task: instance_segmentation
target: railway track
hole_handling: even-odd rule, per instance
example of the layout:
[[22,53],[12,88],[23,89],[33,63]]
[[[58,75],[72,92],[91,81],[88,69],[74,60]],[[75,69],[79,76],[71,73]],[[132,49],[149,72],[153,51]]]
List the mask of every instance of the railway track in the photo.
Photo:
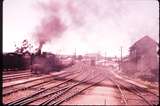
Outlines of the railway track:
[[[94,85],[102,81],[103,79],[102,78],[98,80],[97,78],[99,78],[99,75],[95,76],[96,77],[89,78],[89,74],[87,75],[84,73],[82,74],[86,75],[83,79],[78,82],[72,82],[70,81],[74,79],[72,79],[68,80],[57,85],[52,87],[45,90],[43,90],[27,97],[13,102],[8,104],[11,105],[28,105],[26,104],[33,105],[48,105],[48,104],[50,105],[59,104],[69,99],[74,96],[75,96],[81,92]],[[89,85],[82,86],[82,84],[92,80],[93,82],[93,78],[95,82]],[[78,77],[81,77],[82,73],[81,75]]]
[[[131,89],[126,87],[125,86],[121,84],[121,86],[122,86],[127,89],[129,90],[127,91],[129,91],[141,98],[141,100],[145,102],[147,104],[151,106],[155,105],[156,104],[158,103],[154,103],[151,99],[148,98],[151,97],[152,99],[155,98],[154,100],[158,100],[159,97],[155,96],[157,95],[152,95],[154,94],[150,92],[143,90],[145,91],[140,91],[138,87],[133,85],[130,86],[132,86]],[[145,95],[143,95],[143,92],[145,92]]]
[[[130,83],[124,80],[114,77],[113,80],[114,78],[114,82],[116,82],[116,85],[120,87],[121,87],[121,89],[128,91],[130,93],[131,93],[138,98],[141,98],[137,100],[139,100],[141,104],[148,105],[152,106],[158,104],[156,103],[155,103],[149,99],[148,100],[149,96],[151,98],[155,98],[153,99],[158,101],[159,96],[156,94],[150,91],[145,88],[140,87],[132,83]],[[130,99],[125,96],[126,100],[125,100],[127,104],[131,104],[129,102]],[[142,94],[145,93],[145,95]],[[125,94],[124,92],[123,94]]]
[[21,82],[21,83],[3,87],[4,89],[3,95],[4,97],[14,93],[18,91],[25,90],[31,90],[35,91],[25,96],[14,99],[12,99],[4,104],[11,105],[59,105],[68,100],[74,98],[72,97],[76,96],[85,90],[97,84],[97,85],[102,81],[106,79],[114,83],[112,87],[116,88],[117,93],[121,95],[116,97],[118,98],[116,99],[121,99],[122,102],[119,103],[122,105],[132,105],[133,101],[140,103],[138,104],[149,105],[154,105],[158,102],[153,101],[150,99],[148,99],[148,97],[153,98],[157,98],[153,100],[155,100],[159,98],[160,97],[156,94],[150,91],[145,88],[143,88],[132,83],[130,83],[124,80],[117,77],[110,72],[108,71],[104,71],[104,68],[94,67],[90,67],[84,64],[79,65],[81,66],[75,66],[66,69],[67,71],[63,73],[55,75],[49,75],[44,77],[40,77],[39,79],[30,80],[29,82]]
[[[13,100],[14,93],[15,95],[17,91],[18,93],[18,94],[22,92],[24,92],[24,95],[25,93],[25,92],[29,92],[29,93],[27,93],[27,95],[21,96],[20,97],[18,96],[15,98],[19,98],[27,96],[31,91],[35,91],[35,92],[31,92],[31,95],[32,94],[34,93],[41,90],[42,89],[40,88],[45,89],[46,86],[51,84],[54,83],[54,84],[58,81],[65,80],[66,78],[74,76],[74,74],[77,74],[81,72],[82,71],[78,70],[79,69],[83,67],[83,66],[76,68],[74,66],[71,68],[72,70],[71,72],[70,68],[68,68],[65,70],[67,71],[59,74],[52,75],[48,75],[40,77],[34,78],[28,80],[22,81],[21,80],[17,83],[12,82],[8,84],[6,82],[6,85],[3,85],[3,95],[4,101],[10,101],[15,100],[14,98]],[[9,102],[5,102],[7,103]],[[83,71],[82,72],[83,74]]]
[[[75,96],[81,92],[98,83],[102,81],[104,77],[100,77],[102,79],[98,79],[99,77],[100,75],[89,77],[90,76],[90,72],[89,74],[87,70],[83,65],[81,68],[84,69],[86,69],[85,71],[83,70],[79,73],[70,79],[67,80],[60,83],[55,86],[52,85],[52,83],[48,84],[45,85],[46,88],[44,89],[40,89],[39,91],[32,93],[32,94],[22,98],[17,99],[13,101],[8,102],[7,105],[30,105],[49,104],[47,103],[52,104],[54,98],[54,101],[59,104]],[[80,82],[75,81],[73,81],[79,77],[79,81]],[[55,79],[60,79],[64,77],[58,77]],[[35,102],[39,102],[35,104],[34,104]],[[41,83],[40,86],[43,86]],[[80,79],[84,79],[82,80],[80,80]],[[73,76],[73,71],[72,74]],[[91,82],[94,81],[96,82]],[[46,87],[47,86],[49,87]]]
[[[25,79],[28,78],[33,77],[33,74],[31,74],[30,70],[24,70],[26,71],[21,71],[15,72],[17,71],[9,72],[3,72],[3,79],[2,77],[3,82],[8,82],[17,80],[21,79]],[[4,75],[4,73],[5,73],[5,74]]]
[[[58,76],[61,76],[64,77],[66,73],[67,76],[68,74],[73,74],[78,72],[77,69],[76,69],[73,66],[72,71],[69,71],[69,69],[71,69],[71,68],[66,69],[66,71],[57,75],[52,75],[52,73],[50,75],[47,76],[58,77]],[[9,79],[14,79],[15,78],[15,80],[17,80],[17,77],[25,77],[23,75],[26,75],[26,73],[23,74],[23,73],[19,74],[18,75],[16,74],[16,75],[7,75],[7,76],[5,76],[4,78],[8,79],[9,80]],[[9,87],[9,86],[15,86],[15,85],[18,85],[23,83],[31,82],[32,80],[30,80],[23,82],[21,80],[20,83],[17,83],[15,84],[15,83],[11,84],[7,86],[3,86],[3,88]],[[33,82],[35,80],[35,78],[33,78]],[[3,83],[5,83],[5,81],[3,80]],[[42,75],[38,75],[38,77]],[[80,67],[81,68],[81,67]],[[73,70],[74,70],[74,71]],[[54,72],[53,73],[54,73]],[[31,74],[32,75],[32,74]],[[21,76],[22,75],[22,76]],[[11,76],[11,77],[10,76]],[[13,81],[13,80],[12,80]]]
[[107,78],[107,79],[111,80],[114,84],[114,86],[113,87],[118,89],[119,92],[121,96],[121,98],[123,102],[120,102],[124,104],[122,105],[137,105],[133,103],[136,102],[138,103],[136,104],[151,105],[149,106],[157,105],[159,101],[159,95],[158,95],[155,93],[150,91],[146,88],[144,88],[133,83],[129,82],[126,80],[122,78],[122,79],[118,77],[117,77],[113,74],[111,73],[113,72],[107,71],[106,69],[100,68],[96,68],[103,71],[106,70],[106,71],[104,72]]
[[125,104],[123,105],[128,105],[127,100],[127,98],[122,88],[121,87],[114,79],[110,78],[109,78],[116,86],[118,89],[120,93],[122,101],[120,102],[123,103]]
[[51,76],[36,78],[38,79],[29,80],[24,82],[11,85],[3,87],[3,96],[10,95],[8,94],[14,93],[21,90],[29,89],[32,88],[30,89],[37,87],[37,88],[41,86],[45,86],[43,85],[46,84],[52,83],[56,80],[58,79],[58,80],[66,78],[64,77],[73,76],[75,74],[81,73],[79,72],[75,72],[75,73],[73,72],[71,73],[63,73],[57,76],[51,75]]
[[[24,71],[16,72],[5,72],[8,74],[3,75],[3,82],[14,81],[14,80],[18,80],[26,78],[34,77],[36,75],[33,74],[28,70]],[[73,66],[67,69],[64,70],[69,71],[65,73],[67,73],[71,72],[70,69],[75,70],[77,69],[75,69],[76,67],[77,66]],[[81,67],[80,66],[80,68],[81,68]],[[62,71],[63,71],[63,70],[62,69]]]
[[[77,83],[79,84],[74,85],[71,87],[67,89],[62,93],[65,93],[61,96],[58,97],[60,98],[54,97],[53,97],[50,99],[40,104],[41,105],[59,105],[64,102],[70,99],[79,94],[85,90],[99,83],[104,80],[106,79],[104,78],[101,79],[97,78],[102,76],[99,75],[95,77],[87,80],[83,82],[84,81]],[[82,85],[84,86],[80,85],[89,81],[93,80],[91,81],[95,80],[96,80],[96,81],[88,85]]]
[[29,72],[24,72],[22,73],[10,74],[3,75],[3,78],[15,77],[21,75],[26,75],[31,73]]
[[[46,81],[43,81],[43,82],[31,85],[30,86],[30,87],[25,86],[27,87],[23,87],[19,89],[15,89],[16,91],[14,91],[14,92],[18,91],[17,92],[19,93],[21,89],[21,92],[25,92],[23,93],[28,92],[32,95],[35,93],[37,94],[38,91],[38,93],[46,89],[48,89],[52,86],[58,83],[57,82],[55,79],[49,79],[51,80],[47,79],[49,80],[46,79]],[[17,99],[13,99],[14,97],[14,95],[13,91],[12,92],[11,90],[10,95],[3,96],[5,95],[2,96],[5,97],[6,97],[10,99],[9,101],[11,102],[17,100]],[[20,97],[16,97],[19,99],[22,98],[23,98],[27,96],[24,96]],[[30,92],[30,91],[35,91],[31,93]],[[7,104],[10,102],[6,102]],[[74,76],[73,74],[72,76]]]
[[51,93],[53,90],[56,91],[63,87],[67,86],[65,85],[70,85],[66,83],[70,83],[71,85],[71,82],[70,81],[77,77],[81,75],[80,73],[78,76],[75,76],[70,79],[67,80],[62,82],[62,83],[57,84],[56,86],[51,85],[47,85],[49,86],[45,88],[47,89],[43,89],[28,96],[23,98],[21,98],[15,101],[8,103],[8,105],[13,104],[17,104],[18,102],[18,104],[23,102],[26,101],[28,101],[24,103],[30,102],[34,99],[32,98],[36,99],[34,98],[39,98],[39,95],[44,94],[46,93],[51,94]]
[[[82,80],[78,83],[72,86],[71,86],[64,91],[62,92],[63,93],[57,96],[54,96],[49,99],[48,99],[45,101],[37,105],[59,105],[64,102],[70,99],[79,94],[85,90],[86,90],[91,87],[101,82],[107,78],[105,77],[104,77],[102,73],[96,74],[91,75],[91,73],[93,73],[91,70],[89,74],[88,72],[88,75],[85,80]],[[30,104],[33,105],[35,104]]]
[[[6,76],[3,78],[3,82],[13,81],[22,79],[31,78],[37,76],[35,77],[40,76],[43,74],[34,75],[36,74],[28,73],[23,73],[25,74],[21,73],[23,74],[20,74],[16,75],[18,74],[14,75],[10,75]],[[70,72],[65,72],[68,73],[72,73]],[[56,76],[55,74],[54,78]],[[65,74],[64,72],[63,74]],[[60,73],[60,75],[61,75],[61,74]]]
[[7,75],[18,74],[29,72],[28,73],[31,71],[28,69],[27,70],[23,70],[19,71],[16,70],[12,71],[3,71],[3,76]]
[[8,82],[22,79],[30,78],[36,76],[30,73],[26,73],[28,74],[21,74],[13,76],[8,76],[7,78],[7,75],[4,79],[3,77],[3,82]]

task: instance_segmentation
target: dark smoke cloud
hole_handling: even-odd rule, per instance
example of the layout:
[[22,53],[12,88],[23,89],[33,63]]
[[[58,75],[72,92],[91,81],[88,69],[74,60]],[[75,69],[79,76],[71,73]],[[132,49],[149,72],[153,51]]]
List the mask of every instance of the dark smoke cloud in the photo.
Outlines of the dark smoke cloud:
[[60,9],[61,11],[61,6],[56,2],[50,1],[50,3],[48,4],[40,2],[38,2],[38,5],[40,9],[44,11],[45,15],[45,16],[42,21],[41,21],[39,26],[37,28],[36,33],[35,31],[34,36],[36,36],[36,38],[39,44],[39,49],[41,49],[43,45],[44,44],[49,41],[50,41],[55,37],[59,37],[67,28],[67,27],[63,21],[62,23],[62,20],[60,16],[59,15]]
[[[157,4],[152,1],[141,1],[115,0],[109,1],[111,0],[49,0],[49,2],[42,2],[38,3],[41,10],[43,10],[45,16],[44,17],[35,33],[38,42],[42,45],[56,37],[60,38],[63,34],[67,35],[69,33],[71,37],[73,31],[73,36],[77,35],[75,39],[80,40],[77,38],[83,38],[84,43],[86,43],[87,47],[91,49],[94,44],[95,51],[100,48],[103,49],[104,44],[106,48],[110,48],[109,44],[110,45],[114,46],[111,48],[117,48],[121,45],[127,48],[133,43],[137,40],[146,35],[148,35],[154,38],[157,38],[158,25],[157,10]],[[101,43],[95,43],[98,38]],[[64,40],[60,43],[63,43],[67,40]],[[65,43],[68,44],[72,42],[68,41],[69,43]],[[73,26],[76,29],[72,29]],[[76,45],[82,45],[81,43]],[[106,41],[108,44],[105,44]],[[74,44],[70,44],[71,46]],[[114,40],[114,42],[111,41]]]
[[80,6],[77,6],[76,2],[70,1],[65,2],[67,3],[62,3],[55,0],[50,0],[49,3],[37,2],[39,9],[43,11],[45,15],[40,24],[37,28],[36,32],[34,34],[39,44],[39,49],[41,49],[44,43],[51,41],[53,38],[60,37],[64,31],[65,32],[67,30],[68,26],[64,21],[63,18],[62,13],[67,13],[68,16],[70,21],[70,26],[74,25],[79,26],[84,24],[83,22],[84,20],[82,15],[82,11],[78,8]]
[[35,32],[38,42],[43,45],[44,44],[49,41],[54,37],[57,37],[61,35],[66,29],[66,27],[64,23],[62,23],[60,18],[56,16],[51,16],[53,17],[50,17],[46,19],[43,20],[40,27],[38,29],[36,33]]

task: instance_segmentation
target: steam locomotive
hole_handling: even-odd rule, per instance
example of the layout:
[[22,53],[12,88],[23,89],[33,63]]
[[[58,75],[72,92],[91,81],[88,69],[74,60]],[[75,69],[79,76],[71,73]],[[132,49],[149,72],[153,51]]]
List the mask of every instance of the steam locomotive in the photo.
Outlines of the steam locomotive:
[[11,53],[3,54],[3,69],[6,70],[11,70],[15,71],[18,70],[31,69],[31,72],[34,74],[40,74],[40,73],[44,74],[48,74],[50,72],[55,71],[59,71],[63,69],[72,65],[73,65],[73,63],[65,64],[63,64],[61,60],[54,54],[45,52],[41,53],[41,50],[37,51],[39,52],[33,53],[28,53],[28,58],[26,58],[26,53],[21,54],[15,53]]
[[45,52],[41,53],[40,49],[36,54],[32,54],[31,57],[31,72],[35,74],[38,74],[43,73],[47,74],[52,71],[59,71],[64,68],[65,68],[61,63],[61,62],[56,56],[56,55],[49,53]]

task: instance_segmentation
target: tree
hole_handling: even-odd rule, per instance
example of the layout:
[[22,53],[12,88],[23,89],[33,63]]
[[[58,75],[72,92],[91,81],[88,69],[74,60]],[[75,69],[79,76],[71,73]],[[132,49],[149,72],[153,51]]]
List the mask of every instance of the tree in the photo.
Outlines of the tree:
[[28,42],[29,41],[25,39],[24,41],[23,39],[22,45],[19,47],[18,47],[15,45],[16,48],[15,53],[19,53],[23,54],[24,53],[29,52],[30,49],[34,47]]

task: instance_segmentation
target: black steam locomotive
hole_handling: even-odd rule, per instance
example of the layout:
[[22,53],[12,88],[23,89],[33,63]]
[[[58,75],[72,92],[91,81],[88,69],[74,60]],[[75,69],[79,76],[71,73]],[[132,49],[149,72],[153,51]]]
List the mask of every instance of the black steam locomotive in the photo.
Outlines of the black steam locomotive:
[[45,52],[41,53],[41,51],[39,51],[35,54],[32,54],[31,57],[31,72],[36,74],[43,73],[47,74],[52,71],[59,71],[64,68],[65,68],[64,65],[62,65],[61,61],[55,56],[57,55],[53,55],[55,54]]
[[62,64],[62,63],[58,57],[54,54],[45,52],[41,53],[41,50],[40,50],[36,53],[32,53],[32,54],[28,52],[29,53],[9,53],[3,54],[3,69],[6,70],[14,70],[12,71],[20,70],[31,69],[31,72],[37,74],[42,73],[46,73],[46,74],[53,71],[59,71],[69,66],[74,65],[72,64]]

